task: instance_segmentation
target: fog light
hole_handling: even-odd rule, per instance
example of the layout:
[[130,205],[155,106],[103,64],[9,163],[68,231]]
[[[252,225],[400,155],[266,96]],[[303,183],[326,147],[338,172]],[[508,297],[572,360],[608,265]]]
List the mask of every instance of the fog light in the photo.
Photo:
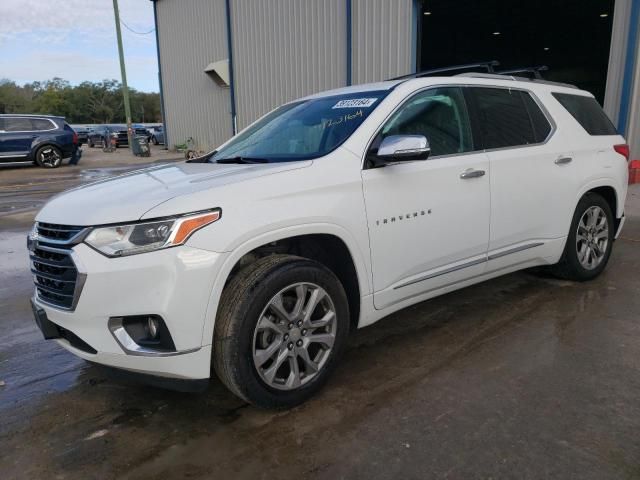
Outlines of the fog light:
[[109,329],[125,351],[137,354],[146,354],[165,353],[175,352],[176,348],[171,335],[164,320],[158,315],[150,314],[152,315],[141,315],[110,318],[108,324]]
[[158,320],[152,316],[148,317],[148,324],[147,322],[149,333],[149,337],[152,339],[156,339],[158,335],[159,328],[160,328]]

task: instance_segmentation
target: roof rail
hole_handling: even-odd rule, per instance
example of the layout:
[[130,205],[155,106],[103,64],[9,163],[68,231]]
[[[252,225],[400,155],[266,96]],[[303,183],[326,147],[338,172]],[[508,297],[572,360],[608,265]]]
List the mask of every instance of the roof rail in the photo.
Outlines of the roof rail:
[[454,75],[457,77],[482,78],[492,79],[507,80],[516,80],[516,77],[512,76],[503,75],[498,73],[492,73],[470,72],[466,72],[458,74]]
[[471,63],[438,68],[426,70],[419,72],[388,79],[391,80],[400,80],[414,78],[419,78],[437,74],[477,68],[481,68],[486,69],[487,73],[494,73],[495,71],[494,67],[496,67],[500,65],[497,60],[491,60],[491,61]]
[[504,70],[497,72],[498,74],[509,75],[517,73],[529,73],[533,74],[535,79],[541,80],[543,78],[540,72],[547,71],[549,70],[548,66],[544,65],[539,66],[516,68]]

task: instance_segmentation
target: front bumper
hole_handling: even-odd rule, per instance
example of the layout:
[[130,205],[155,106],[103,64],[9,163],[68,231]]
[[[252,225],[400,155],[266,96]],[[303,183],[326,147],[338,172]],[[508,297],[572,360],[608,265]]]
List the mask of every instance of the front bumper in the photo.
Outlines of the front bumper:
[[[203,339],[203,330],[207,308],[217,273],[226,255],[195,248],[184,246],[120,258],[107,258],[83,243],[73,247],[73,258],[79,272],[87,275],[74,311],[64,310],[50,305],[35,296],[34,306],[45,311],[47,319],[85,342],[91,349],[80,349],[66,338],[56,338],[57,342],[76,355],[94,362],[131,371],[166,377],[193,379],[202,379],[210,377],[211,339]],[[158,354],[130,352],[117,340],[108,327],[110,318],[132,315],[159,315],[164,321],[176,346],[176,352]]]

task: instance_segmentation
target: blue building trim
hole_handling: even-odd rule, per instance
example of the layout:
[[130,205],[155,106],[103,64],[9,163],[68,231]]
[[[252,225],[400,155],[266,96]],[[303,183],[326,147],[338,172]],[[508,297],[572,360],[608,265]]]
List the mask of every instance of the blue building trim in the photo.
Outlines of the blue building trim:
[[159,88],[160,100],[161,114],[163,123],[164,137],[164,150],[168,149],[169,144],[169,140],[166,115],[164,95],[163,87],[162,72],[160,53],[159,32],[157,14],[157,0],[152,0],[153,4],[154,23],[155,31],[156,48],[158,68],[158,74]]
[[412,71],[409,73],[416,73],[418,70],[417,56],[418,42],[418,35],[419,23],[421,20],[420,14],[421,12],[421,0],[413,0],[412,8],[411,43],[411,67]]
[[640,21],[640,0],[632,0],[632,4],[629,21],[629,30],[626,49],[622,88],[618,121],[618,132],[625,136],[627,128],[630,106],[633,82],[633,75],[637,54],[639,49],[638,44],[638,33]]
[[346,0],[346,85],[348,86],[352,85],[352,0]]
[[228,64],[229,71],[230,89],[231,116],[232,120],[232,133],[234,136],[237,132],[237,116],[236,109],[235,86],[234,79],[233,56],[232,33],[231,11],[230,0],[225,0],[226,23],[227,29]]

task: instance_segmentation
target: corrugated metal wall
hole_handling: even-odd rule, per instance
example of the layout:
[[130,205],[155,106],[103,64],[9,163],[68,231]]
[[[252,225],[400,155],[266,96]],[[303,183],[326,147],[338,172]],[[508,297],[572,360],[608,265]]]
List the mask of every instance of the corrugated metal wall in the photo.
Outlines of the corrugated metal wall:
[[340,87],[346,85],[346,0],[234,0],[232,4],[232,24],[238,129],[242,128],[273,108],[287,101],[319,91]]
[[187,137],[192,137],[201,148],[217,146],[231,136],[230,98],[229,88],[220,88],[204,71],[209,63],[227,58],[226,25],[225,5],[223,0],[162,0],[157,3],[158,28],[167,131],[169,136],[169,148],[176,144],[183,143]]
[[353,84],[378,81],[410,73],[413,69],[412,60],[412,38],[413,4],[412,0],[352,0],[353,55],[352,60]]
[[[238,127],[242,128],[276,106],[293,99],[323,90],[345,86],[347,81],[347,0],[231,0],[232,35],[237,119]],[[203,70],[209,63],[228,58],[225,0],[158,0],[157,5],[159,41],[167,126],[171,147],[192,135],[202,149],[215,147],[231,136],[230,91],[217,85]],[[352,0],[352,84],[364,83],[409,73],[412,68],[412,0]]]

